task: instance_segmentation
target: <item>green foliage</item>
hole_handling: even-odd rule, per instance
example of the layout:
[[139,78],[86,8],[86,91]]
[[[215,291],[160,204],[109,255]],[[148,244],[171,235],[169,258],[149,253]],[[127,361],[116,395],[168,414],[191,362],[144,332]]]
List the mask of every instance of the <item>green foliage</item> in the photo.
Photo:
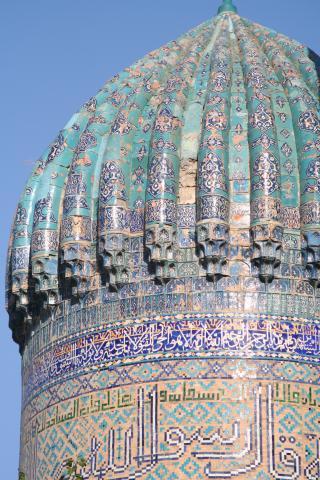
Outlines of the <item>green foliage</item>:
[[86,466],[86,461],[83,457],[79,457],[75,460],[71,458],[69,458],[65,463],[65,472],[60,478],[60,480],[83,480],[83,476],[82,475],[79,471],[80,470]]
[[26,476],[25,473],[21,472],[19,472],[18,480],[26,480]]

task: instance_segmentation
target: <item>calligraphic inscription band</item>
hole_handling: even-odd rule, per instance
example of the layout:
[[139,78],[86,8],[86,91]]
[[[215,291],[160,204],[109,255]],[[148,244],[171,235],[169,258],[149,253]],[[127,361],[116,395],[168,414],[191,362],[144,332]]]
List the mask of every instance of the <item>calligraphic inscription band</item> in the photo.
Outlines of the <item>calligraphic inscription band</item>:
[[[59,479],[63,468],[63,461],[54,469],[51,458],[59,456],[62,460],[68,451],[80,443],[87,452],[88,463],[83,472],[90,480],[99,474],[104,478],[127,479],[140,478],[143,474],[152,479],[160,476],[186,479],[193,475],[197,478],[230,478],[244,475],[244,478],[271,478],[282,473],[291,479],[298,478],[299,472],[313,472],[317,465],[320,408],[319,367],[298,364],[287,361],[219,359],[189,359],[137,364],[96,371],[70,379],[49,389],[50,393],[40,394],[25,406],[23,421],[23,441],[27,465],[34,465],[35,446],[50,454],[41,456],[40,461],[49,478]],[[289,452],[293,462],[284,461]],[[61,443],[61,434],[67,440]],[[50,449],[52,439],[56,439]],[[270,477],[264,476],[269,471]]]

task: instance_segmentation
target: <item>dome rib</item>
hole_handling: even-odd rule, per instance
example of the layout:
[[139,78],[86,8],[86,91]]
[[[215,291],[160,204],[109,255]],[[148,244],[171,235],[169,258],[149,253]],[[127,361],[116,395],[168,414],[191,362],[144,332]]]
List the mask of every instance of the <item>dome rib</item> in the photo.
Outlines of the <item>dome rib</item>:
[[273,100],[278,84],[277,78],[266,61],[265,57],[259,52],[256,40],[239,19],[234,22],[236,35],[238,39],[246,88],[246,102],[249,116],[248,135],[250,158],[251,198],[250,197],[251,213],[252,261],[258,266],[261,278],[268,283],[274,278],[274,268],[280,265],[283,231],[281,219],[281,181],[275,117],[273,105]]
[[[250,233],[250,220],[251,178],[249,156],[249,146],[248,137],[249,117],[247,109],[245,79],[241,60],[240,49],[235,33],[233,24],[233,20],[229,19],[231,40],[232,56],[232,75],[230,121],[229,156],[230,160],[228,170],[229,174],[230,196],[230,253],[228,252],[230,260],[229,265],[230,276],[234,276],[234,271],[238,269],[244,274],[250,272],[250,268],[256,268],[250,261],[251,242]],[[241,258],[244,260],[239,264],[235,258]],[[236,249],[232,245],[237,245]]]
[[207,87],[207,96],[203,114],[202,135],[198,158],[197,193],[197,220],[196,235],[204,265],[210,279],[227,275],[227,267],[226,263],[229,238],[229,216],[230,200],[229,196],[228,167],[229,161],[227,148],[230,128],[230,91],[231,79],[229,23],[227,17],[223,17],[220,22],[220,31],[213,48],[210,77]]

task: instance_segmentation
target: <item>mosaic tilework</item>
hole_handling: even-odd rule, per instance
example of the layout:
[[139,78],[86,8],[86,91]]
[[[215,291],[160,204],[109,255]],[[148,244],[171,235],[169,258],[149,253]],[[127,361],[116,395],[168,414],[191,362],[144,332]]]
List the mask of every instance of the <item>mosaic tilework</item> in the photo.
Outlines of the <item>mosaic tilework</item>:
[[8,260],[7,294],[10,323],[15,339],[23,348],[34,327],[63,302],[80,303],[91,293],[105,287],[114,291],[141,282],[164,284],[172,279],[204,277],[216,283],[221,277],[257,277],[264,284],[273,283],[286,269],[285,249],[296,249],[295,267],[300,268],[299,274],[312,288],[319,285],[320,186],[319,181],[319,85],[317,59],[306,47],[266,28],[241,18],[231,8],[145,57],[113,78],[75,114],[38,161],[19,203],[12,231]]
[[25,366],[24,375],[27,380],[25,394],[30,395],[33,391],[50,384],[91,369],[116,363],[130,363],[155,359],[187,358],[191,356],[204,357],[241,357],[246,358],[252,356],[259,358],[288,359],[300,362],[319,364],[320,340],[319,325],[300,319],[293,319],[266,315],[259,317],[253,315],[249,317],[223,314],[218,315],[198,313],[151,319],[143,318],[133,324],[121,325],[117,328],[99,330],[90,334],[84,333],[57,344],[32,358],[31,364]]
[[319,58],[307,48],[271,30],[239,17],[231,0],[224,0],[218,16],[143,58],[113,78],[72,117],[39,160],[18,205],[8,255],[7,296],[11,330],[21,349],[23,386],[20,469],[28,480],[72,480],[66,473],[67,460],[83,457],[86,465],[77,467],[82,480],[181,480],[185,479],[320,480],[320,178]]
[[82,472],[87,479],[178,478],[256,478],[277,479],[316,478],[319,459],[318,450],[320,435],[320,389],[318,385],[319,367],[283,362],[228,360],[221,359],[162,362],[125,367],[116,367],[117,372],[102,370],[76,378],[46,391],[25,408],[23,420],[23,460],[30,478],[59,479],[66,458],[80,454],[89,461]]

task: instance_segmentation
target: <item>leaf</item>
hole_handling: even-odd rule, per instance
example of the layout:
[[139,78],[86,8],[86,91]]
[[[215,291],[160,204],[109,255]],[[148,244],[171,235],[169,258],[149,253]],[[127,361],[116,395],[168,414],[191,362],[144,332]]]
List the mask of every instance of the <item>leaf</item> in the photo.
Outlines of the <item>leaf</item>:
[[85,467],[87,462],[86,461],[83,457],[79,457],[78,460],[78,465],[82,467]]

